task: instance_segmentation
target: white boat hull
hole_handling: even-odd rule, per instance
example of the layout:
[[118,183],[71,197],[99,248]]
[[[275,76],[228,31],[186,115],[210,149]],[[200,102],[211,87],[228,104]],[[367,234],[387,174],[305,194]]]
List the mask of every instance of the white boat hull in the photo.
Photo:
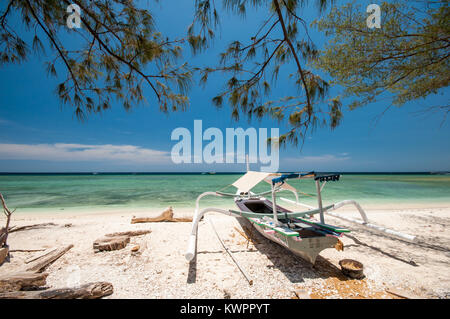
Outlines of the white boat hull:
[[266,238],[280,245],[289,250],[296,255],[309,262],[314,265],[317,257],[322,250],[329,248],[334,248],[338,242],[338,238],[330,236],[326,236],[303,238],[299,241],[295,240],[294,237],[288,237],[278,233],[269,233],[262,227],[256,224],[251,223],[256,230],[262,235]]

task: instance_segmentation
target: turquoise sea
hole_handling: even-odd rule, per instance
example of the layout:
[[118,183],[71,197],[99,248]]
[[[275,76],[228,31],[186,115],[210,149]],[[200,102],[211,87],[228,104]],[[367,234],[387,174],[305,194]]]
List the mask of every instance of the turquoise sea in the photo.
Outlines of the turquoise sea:
[[[0,178],[0,191],[6,199],[8,206],[12,209],[17,208],[17,213],[26,212],[57,212],[79,210],[84,212],[102,210],[160,209],[170,205],[176,208],[194,207],[196,197],[203,192],[223,189],[242,175],[240,174],[217,174],[213,175],[195,174],[1,174]],[[339,182],[328,182],[323,191],[324,204],[346,199],[355,199],[366,205],[402,207],[402,204],[409,207],[429,205],[434,206],[450,204],[450,175],[413,174],[343,174]],[[288,181],[303,193],[315,194],[315,186],[312,180]],[[233,205],[231,201],[206,197],[204,203],[223,207]],[[300,194],[301,201],[311,204],[316,204],[316,197]],[[255,188],[256,192],[268,190],[270,185],[263,182]],[[286,192],[283,196],[293,199],[293,195]],[[234,188],[230,186],[229,191],[234,193]]]

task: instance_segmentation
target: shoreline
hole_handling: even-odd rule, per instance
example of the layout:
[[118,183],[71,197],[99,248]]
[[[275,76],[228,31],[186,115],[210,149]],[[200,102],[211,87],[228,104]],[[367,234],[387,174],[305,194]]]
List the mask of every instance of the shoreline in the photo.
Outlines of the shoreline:
[[[195,208],[195,202],[190,206],[174,206],[169,204],[155,208],[126,206],[111,208],[111,206],[86,206],[63,208],[20,208],[16,210],[13,217],[22,219],[31,217],[42,218],[67,218],[80,216],[113,215],[129,215],[130,217],[134,214],[138,215],[147,213],[151,215],[160,213],[166,208],[170,206],[173,208],[175,214],[180,214],[184,216],[193,215]],[[411,203],[402,202],[383,204],[376,203],[368,204],[360,203],[364,210],[368,213],[375,213],[379,211],[385,211],[389,210],[393,212],[398,211],[409,210],[445,209],[450,207],[450,201],[441,201],[443,202]],[[225,209],[234,208],[235,204],[231,201],[218,204],[216,202],[210,204],[206,201],[202,203],[201,207],[213,206]],[[305,209],[289,205],[285,201],[280,201],[279,205],[290,209],[293,211],[301,211]],[[347,212],[355,210],[349,206],[335,211],[338,212]],[[325,201],[323,205],[328,205]]]

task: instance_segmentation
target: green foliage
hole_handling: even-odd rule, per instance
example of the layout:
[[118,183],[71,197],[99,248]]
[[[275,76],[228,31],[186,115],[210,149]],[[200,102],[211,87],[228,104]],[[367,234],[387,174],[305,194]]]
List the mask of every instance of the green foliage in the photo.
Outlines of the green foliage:
[[[393,95],[392,104],[400,106],[409,101],[423,98],[448,86],[450,77],[450,10],[446,1],[432,3],[404,1],[394,1],[381,4],[381,29],[371,29],[367,28],[365,9],[354,2],[341,7],[336,7],[324,18],[316,22],[318,28],[332,38],[321,53],[316,65],[334,78],[332,84],[341,84],[345,89],[345,97],[350,97],[354,100],[350,105],[350,109],[371,103],[388,91]],[[450,105],[438,106],[448,114]]]
[[[243,114],[249,118],[270,116],[289,126],[288,132],[279,137],[282,144],[288,141],[295,144],[303,140],[306,133],[318,125],[329,125],[332,129],[338,125],[342,116],[339,98],[327,99],[328,84],[306,67],[308,63],[317,58],[317,50],[309,35],[305,21],[300,16],[302,6],[308,1],[300,0],[222,0],[223,6],[230,11],[243,17],[249,12],[261,8],[267,11],[267,18],[254,33],[249,43],[237,39],[231,42],[225,51],[220,54],[220,60],[217,66],[201,68],[201,83],[206,83],[211,73],[221,72],[228,76],[223,89],[213,99],[213,104],[220,108],[225,101],[231,106],[233,118],[238,119]],[[194,20],[188,31],[189,43],[194,53],[198,53],[210,46],[214,38],[215,30],[219,24],[219,17],[213,0],[195,0],[196,10]],[[289,77],[298,89],[290,96],[267,101],[271,93],[271,88],[277,83],[279,73],[282,68],[294,71]],[[331,1],[321,0],[316,2],[322,12]]]
[[[138,8],[133,0],[8,0],[4,11],[0,13],[0,68],[2,64],[22,62],[31,54],[45,54],[50,59],[45,63],[48,75],[57,77],[58,65],[65,69],[66,79],[58,85],[56,91],[63,104],[75,105],[75,112],[78,118],[84,118],[89,112],[100,112],[111,107],[112,100],[119,100],[125,109],[129,109],[145,100],[143,90],[144,86],[150,86],[162,111],[185,109],[188,104],[186,93],[191,83],[192,71],[186,64],[175,64],[181,55],[181,48],[178,44],[184,40],[168,40],[156,30],[150,11]],[[81,29],[69,29],[66,24],[67,17],[66,8],[73,3],[81,7]],[[10,20],[14,12],[20,14],[22,23],[34,36],[32,42],[28,43],[12,28]],[[64,36],[68,32],[73,38],[77,48],[71,48]]]

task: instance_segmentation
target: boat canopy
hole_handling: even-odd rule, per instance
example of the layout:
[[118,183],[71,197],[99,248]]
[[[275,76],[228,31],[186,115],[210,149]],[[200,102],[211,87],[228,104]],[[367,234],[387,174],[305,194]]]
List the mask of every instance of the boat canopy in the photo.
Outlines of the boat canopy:
[[272,175],[278,175],[277,173],[263,172],[251,171],[249,171],[241,177],[232,184],[234,186],[238,189],[239,192],[243,192],[245,193],[249,191],[255,186],[266,178]]
[[274,184],[280,183],[279,187],[286,190],[297,191],[294,187],[286,183],[286,180],[291,179],[312,178],[316,178],[316,174],[314,172],[304,173],[292,173],[286,174],[265,172],[249,171],[232,184],[232,185],[237,188],[239,192],[247,193],[249,191],[263,180],[270,184],[276,185]]

